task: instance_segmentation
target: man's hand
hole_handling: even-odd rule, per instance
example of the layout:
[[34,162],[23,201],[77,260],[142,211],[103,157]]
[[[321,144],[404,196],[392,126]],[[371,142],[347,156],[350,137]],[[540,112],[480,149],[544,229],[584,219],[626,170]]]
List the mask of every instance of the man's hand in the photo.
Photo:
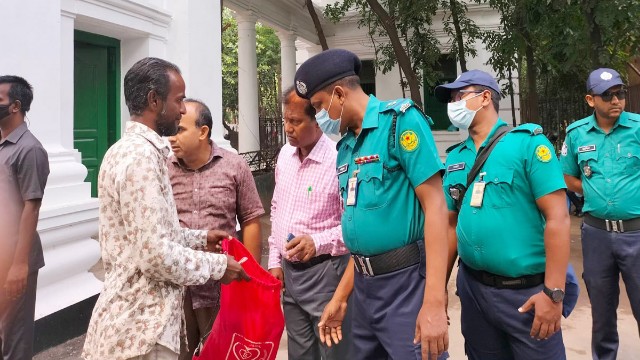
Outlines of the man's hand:
[[316,256],[316,247],[314,242],[311,236],[306,234],[297,236],[285,245],[285,249],[287,252],[286,258],[290,261],[295,261],[296,258],[301,262],[307,262],[312,258]]
[[241,264],[235,260],[232,256],[226,254],[227,258],[227,267],[223,276],[219,281],[224,284],[228,284],[234,281],[250,281],[251,279],[243,269]]
[[525,313],[533,309],[535,314],[530,334],[533,337],[539,340],[547,339],[557,332],[561,330],[561,319],[563,302],[555,303],[545,294],[542,291],[530,297],[527,301],[518,311],[522,313]]
[[29,268],[28,263],[18,262],[14,262],[8,272],[4,287],[6,294],[9,299],[16,299],[22,295],[26,289],[26,285]]
[[280,267],[276,268],[273,268],[269,269],[270,274],[272,275],[282,282],[282,283],[284,287],[284,274],[282,268],[278,268]]
[[332,346],[332,342],[337,345],[342,339],[342,323],[347,311],[347,302],[335,299],[332,299],[325,307],[318,324],[320,341],[330,347]]
[[207,234],[207,244],[204,250],[211,252],[220,253],[222,252],[222,248],[221,244],[222,240],[227,239],[231,239],[232,237],[224,231],[216,230],[209,230]]
[[449,344],[447,315],[444,306],[438,307],[434,307],[433,305],[423,304],[418,315],[416,326],[414,341],[415,344],[421,343],[422,360],[435,359],[448,349]]

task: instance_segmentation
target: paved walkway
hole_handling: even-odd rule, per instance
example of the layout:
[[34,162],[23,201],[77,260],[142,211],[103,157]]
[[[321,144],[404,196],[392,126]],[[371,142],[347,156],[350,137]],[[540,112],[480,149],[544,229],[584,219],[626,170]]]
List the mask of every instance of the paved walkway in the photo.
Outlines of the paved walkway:
[[[590,360],[591,317],[589,301],[583,281],[581,283],[581,293],[576,308],[569,319],[562,321],[563,333],[568,360]],[[622,285],[620,304],[618,312],[618,325],[620,340],[619,360],[640,360],[640,347],[639,330],[631,313],[629,301]],[[449,331],[450,337],[450,359],[465,359],[463,344],[464,343],[460,328],[460,304],[458,298],[454,295],[455,291],[454,280],[449,285],[450,300],[449,305],[449,313],[452,320]],[[75,360],[80,359],[80,350],[84,341],[84,335],[66,343],[43,352],[35,356],[34,360],[53,360],[64,359]],[[573,217],[572,221],[571,242],[571,262],[575,267],[577,274],[582,274],[582,260],[580,236],[580,227],[581,219]],[[266,255],[268,248],[266,241],[270,228],[269,218],[265,216],[262,221],[264,243],[262,264],[266,264]],[[277,360],[286,360],[286,332],[280,344]],[[455,278],[455,271],[451,279]]]

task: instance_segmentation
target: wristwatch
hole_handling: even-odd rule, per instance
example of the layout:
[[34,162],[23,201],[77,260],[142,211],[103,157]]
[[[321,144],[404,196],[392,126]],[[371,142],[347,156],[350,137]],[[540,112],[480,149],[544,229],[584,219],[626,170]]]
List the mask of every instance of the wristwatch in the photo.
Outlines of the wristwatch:
[[558,288],[551,289],[549,288],[545,285],[543,289],[544,294],[545,294],[555,303],[559,303],[563,301],[565,294],[565,293],[562,289]]

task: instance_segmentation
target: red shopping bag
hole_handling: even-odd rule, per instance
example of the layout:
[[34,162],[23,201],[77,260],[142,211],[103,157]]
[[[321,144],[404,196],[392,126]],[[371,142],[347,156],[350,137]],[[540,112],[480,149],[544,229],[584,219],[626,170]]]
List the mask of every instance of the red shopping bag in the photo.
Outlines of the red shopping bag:
[[260,265],[238,239],[223,240],[222,246],[224,251],[238,260],[247,257],[247,261],[243,263],[243,267],[252,280],[248,282],[234,282],[228,285],[222,285],[220,302],[221,306],[211,331],[199,355],[194,356],[193,360],[275,360],[279,345],[284,329],[284,316],[280,304],[281,282],[260,266]]

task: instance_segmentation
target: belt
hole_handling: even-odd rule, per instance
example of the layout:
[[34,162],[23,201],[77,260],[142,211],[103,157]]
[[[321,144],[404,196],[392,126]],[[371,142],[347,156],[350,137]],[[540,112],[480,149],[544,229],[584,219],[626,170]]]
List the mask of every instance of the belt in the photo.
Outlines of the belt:
[[301,270],[305,270],[331,259],[333,257],[329,254],[323,254],[312,258],[309,261],[305,262],[293,262],[287,261],[288,264],[292,269],[300,271]]
[[366,276],[375,276],[389,273],[406,268],[419,263],[421,258],[421,253],[420,248],[417,242],[374,256],[368,257],[360,255],[352,254],[354,261],[356,271]]
[[636,218],[627,220],[615,220],[601,219],[593,216],[588,213],[584,214],[584,222],[589,225],[597,228],[603,230],[610,232],[615,232],[622,233],[628,231],[633,231],[640,230],[640,218]]
[[541,273],[532,275],[527,275],[516,278],[502,276],[479,270],[474,269],[461,262],[464,267],[464,270],[472,276],[476,280],[484,285],[500,289],[521,289],[530,288],[541,284],[544,282],[545,274]]

